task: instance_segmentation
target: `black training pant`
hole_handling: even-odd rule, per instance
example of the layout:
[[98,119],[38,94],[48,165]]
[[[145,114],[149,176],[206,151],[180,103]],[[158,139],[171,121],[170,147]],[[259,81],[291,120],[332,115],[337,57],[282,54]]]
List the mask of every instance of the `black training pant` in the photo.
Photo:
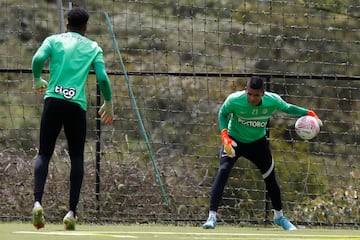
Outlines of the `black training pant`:
[[234,165],[238,158],[242,156],[248,159],[255,164],[260,171],[266,184],[266,188],[268,192],[273,206],[275,210],[282,210],[282,205],[280,189],[275,176],[274,163],[269,145],[269,142],[266,137],[264,137],[252,143],[241,143],[236,141],[237,145],[235,149],[236,155],[234,158],[229,157],[224,151],[223,145],[221,148],[220,155],[220,165],[212,188],[210,200],[210,210],[217,211],[223,194],[224,188],[230,175],[230,173]]
[[35,161],[34,176],[34,198],[41,203],[47,176],[49,163],[54,151],[56,140],[63,126],[66,139],[67,137],[68,149],[71,163],[70,180],[70,186],[69,209],[76,213],[76,208],[79,201],[80,192],[84,173],[84,149],[86,134],[86,112],[77,104],[65,100],[53,98],[47,98],[45,101],[41,120],[40,133],[40,142],[39,151]]

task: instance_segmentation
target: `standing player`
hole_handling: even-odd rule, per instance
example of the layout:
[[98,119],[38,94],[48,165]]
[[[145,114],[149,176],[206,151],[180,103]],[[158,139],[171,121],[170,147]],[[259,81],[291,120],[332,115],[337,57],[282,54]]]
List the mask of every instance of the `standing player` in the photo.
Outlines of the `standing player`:
[[[48,165],[54,151],[56,140],[63,126],[67,140],[69,153],[71,162],[69,202],[69,210],[63,220],[66,230],[75,230],[77,210],[84,172],[84,149],[86,134],[86,119],[87,101],[85,93],[85,86],[90,68],[94,69],[98,83],[104,98],[104,102],[99,111],[102,121],[107,124],[112,123],[113,117],[112,94],[110,82],[106,72],[102,49],[96,43],[85,36],[89,14],[82,8],[72,8],[67,15],[67,32],[50,36],[46,38],[33,57],[32,61],[33,81],[35,91],[40,92],[45,91],[43,112],[41,118],[39,151],[35,161],[34,174],[34,206],[32,212],[32,222],[36,229],[43,228],[45,224],[44,213],[41,204],[48,172]],[[49,59],[50,78],[49,83],[40,77],[46,59]]]
[[241,156],[246,158],[253,162],[260,171],[264,180],[271,201],[274,209],[274,224],[281,226],[285,230],[295,230],[296,228],[290,221],[283,216],[280,188],[276,180],[275,173],[274,163],[266,134],[266,129],[267,121],[275,110],[277,110],[297,116],[310,115],[318,119],[320,125],[322,125],[321,121],[314,112],[288,103],[281,99],[281,97],[275,93],[265,92],[264,87],[264,82],[261,77],[253,76],[247,82],[245,90],[233,93],[229,95],[221,107],[218,116],[219,124],[223,144],[220,153],[220,165],[211,192],[209,217],[202,227],[214,229],[216,225],[216,215],[226,182],[235,163]]

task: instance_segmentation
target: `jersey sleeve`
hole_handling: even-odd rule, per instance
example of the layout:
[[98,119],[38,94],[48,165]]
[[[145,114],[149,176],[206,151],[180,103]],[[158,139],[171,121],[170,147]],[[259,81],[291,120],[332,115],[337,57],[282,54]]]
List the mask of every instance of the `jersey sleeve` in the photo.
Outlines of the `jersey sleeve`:
[[302,116],[307,115],[308,111],[309,110],[304,108],[293,104],[288,103],[282,99],[279,95],[275,95],[277,99],[279,107],[278,111],[279,110],[288,114],[296,116]]
[[97,55],[96,55],[94,60],[93,62],[95,63],[100,62],[105,63],[104,59],[103,58],[103,51],[98,45],[98,51]]
[[102,61],[96,61],[98,62],[94,62],[94,69],[98,83],[99,84],[100,90],[105,100],[108,101],[112,99],[112,93],[110,81],[106,72],[105,63]]
[[229,96],[221,106],[218,115],[218,119],[220,131],[221,131],[228,128],[229,118],[230,113],[231,115],[230,105],[230,101]]
[[283,110],[285,113],[297,116],[302,116],[307,115],[309,110],[292,104],[287,103],[287,106],[285,110]]
[[46,38],[38,49],[34,55],[32,59],[32,69],[33,77],[35,78],[39,78],[41,75],[42,70],[45,62],[48,57],[50,56],[51,50],[51,46],[49,38]]

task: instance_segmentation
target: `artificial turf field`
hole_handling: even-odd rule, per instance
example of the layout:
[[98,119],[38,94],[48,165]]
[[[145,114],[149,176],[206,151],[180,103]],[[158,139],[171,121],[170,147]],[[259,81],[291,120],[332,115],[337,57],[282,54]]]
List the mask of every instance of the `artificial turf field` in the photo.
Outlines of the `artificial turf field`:
[[300,239],[313,240],[349,240],[356,239],[360,240],[360,230],[328,229],[322,228],[304,229],[293,231],[284,231],[277,227],[271,227],[267,228],[261,227],[256,228],[232,226],[219,226],[215,229],[202,229],[201,227],[187,226],[159,225],[155,224],[139,225],[86,225],[78,224],[75,231],[67,231],[63,230],[63,225],[57,224],[47,224],[42,230],[37,230],[29,223],[5,222],[7,223],[0,223],[0,236],[1,240],[64,240],[72,239],[101,240],[121,239],[155,240],[178,240],[191,239],[195,240],[199,239],[214,240],[261,240],[265,239],[270,240],[296,240]]

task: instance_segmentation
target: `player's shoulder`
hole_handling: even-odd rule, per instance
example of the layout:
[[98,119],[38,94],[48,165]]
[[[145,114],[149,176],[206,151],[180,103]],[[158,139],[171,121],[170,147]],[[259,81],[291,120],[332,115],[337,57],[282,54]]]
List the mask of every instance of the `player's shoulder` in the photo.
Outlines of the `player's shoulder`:
[[232,105],[241,105],[248,101],[246,99],[246,95],[245,91],[236,91],[238,92],[234,92],[228,95],[227,99],[225,101],[225,105],[229,106]]
[[272,102],[276,104],[282,104],[284,101],[280,95],[276,93],[272,92],[270,92],[266,91],[263,98],[263,101],[270,102]]
[[274,92],[265,91],[264,96],[265,97],[270,99],[274,99],[278,100],[276,99],[281,99],[281,96],[278,94]]
[[228,99],[236,99],[241,98],[241,97],[246,95],[245,90],[241,90],[243,91],[237,91],[230,94],[229,93]]
[[91,45],[92,48],[97,49],[97,50],[102,52],[102,49],[98,43],[98,42],[92,39],[87,37],[88,36],[82,36],[87,40],[87,44],[90,45]]
[[62,34],[63,33],[57,33],[59,34],[54,34],[50,35],[45,38],[45,41],[54,41],[59,38]]

